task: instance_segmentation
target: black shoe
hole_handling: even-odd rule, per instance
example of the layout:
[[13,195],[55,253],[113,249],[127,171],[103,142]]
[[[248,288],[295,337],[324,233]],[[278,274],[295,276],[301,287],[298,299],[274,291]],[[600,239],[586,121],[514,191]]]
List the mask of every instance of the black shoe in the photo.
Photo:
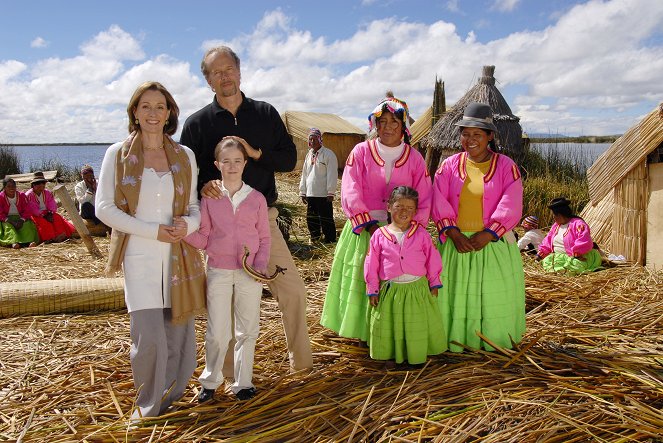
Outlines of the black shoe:
[[215,391],[216,390],[203,388],[198,397],[198,402],[202,404],[211,400],[212,400],[215,392]]
[[245,388],[236,393],[236,397],[240,400],[245,401],[243,400],[248,400],[252,398],[256,395],[256,389],[254,388]]

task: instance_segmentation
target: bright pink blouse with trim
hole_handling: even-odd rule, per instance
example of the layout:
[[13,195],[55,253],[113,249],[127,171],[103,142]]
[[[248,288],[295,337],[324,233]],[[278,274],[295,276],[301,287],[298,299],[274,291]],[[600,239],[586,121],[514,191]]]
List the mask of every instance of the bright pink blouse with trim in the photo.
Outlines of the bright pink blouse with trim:
[[28,200],[36,211],[33,215],[39,215],[43,216],[49,211],[54,213],[57,212],[57,204],[53,195],[49,190],[45,189],[41,192],[44,197],[44,201],[46,208],[43,212],[39,209],[40,207],[39,200],[36,194],[32,189],[28,189],[25,194]]
[[440,275],[442,271],[442,265],[440,255],[434,245],[431,237],[424,227],[414,221],[409,231],[404,235],[402,245],[397,239],[385,226],[381,227],[371,236],[369,250],[365,260],[364,273],[367,289],[367,294],[372,295],[378,294],[381,281],[388,281],[404,274],[427,277],[430,288],[441,287]]
[[[36,209],[28,200],[24,193],[17,190],[16,193],[17,197],[16,204],[20,217],[25,220],[30,218],[30,217],[38,212],[38,205]],[[7,221],[10,205],[8,198],[3,190],[0,194],[0,221]]]
[[[574,217],[569,221],[567,230],[563,237],[563,241],[566,253],[570,256],[575,257],[581,256],[587,253],[593,249],[593,242],[588,224],[582,219],[578,217]],[[543,258],[553,252],[553,240],[558,231],[560,226],[558,223],[554,223],[548,233],[544,238],[538,249],[538,255]]]
[[397,186],[408,186],[413,188],[418,192],[419,197],[417,213],[414,219],[425,226],[429,221],[432,192],[432,186],[425,162],[421,154],[409,145],[405,144],[402,155],[395,161],[389,184],[386,183],[384,161],[379,155],[376,140],[370,140],[356,145],[349,155],[344,168],[341,185],[341,203],[343,211],[350,220],[355,234],[359,234],[368,223],[377,221],[372,219],[368,211],[379,210],[386,210],[389,197],[393,189]]
[[[488,171],[484,176],[483,211],[483,223],[485,228],[499,238],[517,225],[522,215],[523,201],[523,187],[520,172],[515,162],[505,155],[493,153]],[[457,225],[457,219],[460,196],[464,182],[467,177],[466,166],[468,158],[467,152],[461,152],[446,159],[438,169],[434,177],[433,188],[432,218],[440,234],[440,242],[447,241],[444,231]]]

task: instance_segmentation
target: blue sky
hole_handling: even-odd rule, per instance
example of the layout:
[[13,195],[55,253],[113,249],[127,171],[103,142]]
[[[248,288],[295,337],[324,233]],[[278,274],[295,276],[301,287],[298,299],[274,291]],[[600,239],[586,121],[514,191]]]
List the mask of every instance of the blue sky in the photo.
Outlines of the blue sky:
[[174,95],[181,109],[181,120],[213,99],[212,94],[198,69],[205,49],[217,44],[230,44],[242,59],[242,90],[249,96],[273,103],[279,111],[298,110],[336,113],[366,130],[366,116],[389,88],[408,102],[415,119],[430,106],[435,76],[445,81],[447,105],[451,106],[477,81],[483,65],[495,64],[498,86],[527,132],[599,135],[622,133],[663,100],[663,3],[659,0],[613,0],[609,1],[531,0],[381,0],[319,2],[291,1],[123,1],[25,1],[5,0],[0,20],[0,144],[58,142],[111,142],[126,136],[126,104],[135,88],[144,80],[160,80]]

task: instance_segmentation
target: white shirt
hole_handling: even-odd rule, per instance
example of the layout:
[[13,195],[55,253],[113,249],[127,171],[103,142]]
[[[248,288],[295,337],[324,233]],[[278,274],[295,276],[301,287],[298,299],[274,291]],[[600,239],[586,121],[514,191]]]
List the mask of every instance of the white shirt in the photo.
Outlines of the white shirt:
[[389,183],[395,162],[402,155],[404,148],[404,141],[399,146],[395,147],[387,147],[380,143],[379,138],[377,141],[378,152],[380,156],[385,162],[384,166],[386,183]]
[[19,215],[19,212],[17,206],[18,193],[12,198],[11,198],[7,196],[6,197],[9,203],[9,206],[8,215]]
[[553,239],[553,252],[558,253],[562,253],[566,254],[566,250],[564,244],[564,236],[568,229],[568,224],[560,225],[557,233]]
[[530,242],[536,251],[545,236],[540,229],[531,229],[524,234],[518,241],[518,246],[520,250],[526,250]]
[[229,198],[230,201],[233,208],[233,213],[236,213],[237,208],[246,198],[250,194],[253,189],[249,186],[245,185],[243,181],[241,188],[235,192],[235,193],[231,198],[229,191],[225,187],[222,180],[221,186],[221,190],[224,195]]
[[[97,217],[108,226],[130,235],[127,244],[123,266],[125,278],[125,299],[129,312],[145,309],[162,309],[171,307],[170,292],[170,258],[171,244],[157,240],[159,224],[172,225],[174,189],[171,172],[160,174],[150,168],[144,168],[142,176],[141,187],[135,216],[131,216],[118,208],[114,203],[116,154],[123,144],[120,142],[113,145],[106,151],[100,172],[95,204]],[[188,155],[192,169],[190,196],[188,208],[189,215],[182,218],[187,221],[187,235],[198,229],[200,222],[200,208],[197,196],[197,166],[194,154],[190,149],[183,147]]]
[[338,163],[337,158],[333,151],[323,146],[315,153],[310,148],[304,161],[300,183],[300,195],[308,197],[321,197],[334,196],[337,188],[338,170]]
[[76,184],[74,189],[77,200],[79,204],[79,208],[84,203],[88,202],[94,205],[95,203],[95,192],[89,193],[85,181],[81,181]]

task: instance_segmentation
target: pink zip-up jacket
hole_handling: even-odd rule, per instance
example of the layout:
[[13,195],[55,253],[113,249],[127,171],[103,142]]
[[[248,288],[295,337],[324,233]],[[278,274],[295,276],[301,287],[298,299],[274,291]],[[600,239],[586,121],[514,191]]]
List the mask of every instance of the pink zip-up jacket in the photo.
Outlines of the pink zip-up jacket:
[[[578,217],[574,217],[569,221],[567,230],[563,237],[563,241],[566,253],[570,256],[575,257],[581,256],[587,253],[593,249],[593,242],[588,224],[582,219]],[[553,241],[559,229],[560,224],[554,223],[540,245],[538,250],[538,254],[542,259],[554,251]]]
[[55,199],[51,191],[44,189],[42,193],[44,196],[44,201],[46,208],[44,211],[40,211],[40,206],[38,198],[33,189],[30,189],[25,192],[26,197],[32,206],[34,213],[31,215],[42,216],[49,212],[49,211],[53,213],[57,212],[57,204]]
[[[22,219],[27,220],[38,211],[38,206],[36,211],[33,205],[28,200],[24,192],[16,191],[17,197],[16,205],[19,215]],[[9,201],[4,191],[0,192],[0,221],[7,221],[10,207]]]
[[393,279],[404,274],[420,276],[426,276],[430,288],[437,288],[441,287],[440,275],[442,271],[442,264],[439,252],[434,246],[430,235],[423,226],[413,221],[411,227],[405,235],[401,246],[395,236],[389,232],[385,226],[381,227],[371,236],[369,250],[365,259],[364,274],[367,290],[367,296],[379,294],[380,282]]
[[413,188],[419,193],[416,221],[426,226],[429,220],[432,194],[432,183],[422,155],[406,143],[402,155],[396,160],[388,185],[385,178],[385,161],[379,156],[375,139],[356,144],[347,159],[343,173],[341,185],[341,204],[344,212],[350,220],[355,234],[359,234],[366,225],[376,223],[371,218],[369,211],[376,210],[386,210],[389,197],[394,187],[405,185]]
[[195,247],[206,251],[208,258],[208,265],[214,268],[232,270],[241,269],[244,252],[244,246],[248,247],[250,254],[246,262],[260,272],[266,272],[270,254],[271,240],[266,200],[260,192],[252,189],[245,199],[240,203],[234,213],[230,199],[224,195],[218,199],[203,197],[201,201],[201,221],[199,229],[185,237],[184,241]]
[[[484,177],[483,210],[483,222],[485,229],[497,238],[501,238],[504,234],[514,228],[521,219],[523,204],[523,187],[520,172],[516,164],[509,157],[493,152],[488,171]],[[446,159],[436,172],[433,184],[433,195],[432,218],[440,234],[440,242],[446,241],[445,231],[457,225],[458,210],[461,192],[467,175],[466,168],[468,157],[467,152],[461,152]]]

